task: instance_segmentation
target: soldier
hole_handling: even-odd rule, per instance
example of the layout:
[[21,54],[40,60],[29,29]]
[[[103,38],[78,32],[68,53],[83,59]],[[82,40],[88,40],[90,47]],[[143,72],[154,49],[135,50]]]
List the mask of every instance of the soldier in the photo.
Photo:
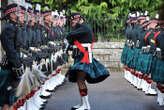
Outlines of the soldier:
[[153,42],[152,44],[152,40],[154,37],[155,28],[157,24],[158,23],[154,22],[154,20],[150,20],[147,24],[148,24],[147,27],[147,31],[145,33],[144,37],[141,38],[145,40],[143,40],[144,42],[144,46],[142,48],[142,53],[140,59],[138,63],[142,63],[140,65],[140,70],[143,75],[143,78],[141,86],[142,90],[147,94],[151,94],[154,95],[156,94],[156,91],[155,90],[151,88],[151,85],[152,81],[150,77],[152,75],[150,75],[152,64],[153,57],[154,51],[155,48]]
[[51,26],[51,11],[49,10],[49,6],[47,5],[43,6],[45,7],[45,11],[43,15],[44,19],[44,25],[43,32],[44,42],[43,40],[44,44],[45,46],[48,42],[49,41],[50,41],[52,37],[51,36],[50,32]]
[[62,41],[63,41],[64,37],[65,37],[64,30],[64,21],[65,17],[63,12],[60,12],[59,20],[58,29],[60,30],[58,30],[60,34],[59,40]]
[[128,17],[126,21],[126,28],[125,35],[126,39],[124,47],[121,58],[121,62],[124,64],[125,76],[124,74],[125,80],[126,78],[129,82],[129,73],[128,75],[129,72],[127,70],[128,68],[126,63],[128,50],[130,49],[129,46],[129,35],[131,27],[131,21],[130,23],[131,19],[131,12],[130,14],[129,12]]
[[93,44],[92,33],[91,27],[84,21],[80,13],[72,13],[71,17],[72,27],[76,28],[72,31],[68,33],[67,38],[70,44],[73,45],[73,53],[74,63],[73,65],[68,72],[70,82],[77,82],[77,86],[78,85],[81,98],[81,104],[72,107],[72,110],[90,110],[90,105],[88,99],[88,90],[85,80],[90,83],[95,83],[99,82],[103,80],[109,76],[109,73],[107,69],[100,63],[95,59],[92,56],[92,48]]
[[132,15],[131,13],[130,20],[130,21],[128,29],[129,30],[127,34],[126,33],[127,37],[128,41],[127,39],[128,42],[127,43],[128,48],[127,49],[126,58],[125,62],[126,66],[125,65],[126,70],[129,70],[127,71],[126,71],[128,78],[128,80],[131,84],[133,82],[133,78],[132,71],[131,71],[133,67],[132,62],[133,64],[133,56],[134,50],[133,52],[134,43],[132,39],[133,37],[134,32],[133,34],[134,30],[134,25],[136,21],[136,16],[134,12]]
[[9,73],[8,74],[6,77],[6,82],[5,82],[3,87],[0,90],[2,94],[1,94],[0,98],[4,98],[2,97],[5,96],[5,98],[3,102],[1,102],[2,106],[3,106],[2,108],[3,110],[8,109],[9,109],[9,106],[13,104],[16,101],[14,89],[15,88],[17,87],[17,82],[18,84],[19,79],[22,75],[23,74],[21,61],[19,51],[19,47],[15,47],[17,46],[17,39],[18,39],[16,35],[17,35],[17,29],[16,24],[17,26],[17,21],[18,17],[16,12],[17,10],[18,5],[16,4],[12,4],[8,5],[5,11],[5,15],[7,20],[7,22],[3,30],[0,38],[1,40],[2,46],[6,54],[6,58],[7,58],[6,62],[2,62],[5,63],[2,67],[4,70],[8,70]]
[[137,86],[136,84],[137,88],[137,89],[141,89],[141,88],[140,85],[141,87],[142,74],[140,70],[139,69],[140,62],[139,64],[140,56],[140,54],[142,46],[144,46],[144,38],[143,40],[144,36],[142,36],[146,34],[144,34],[145,32],[144,27],[142,27],[142,25],[146,20],[147,18],[146,17],[148,16],[142,15],[138,18],[139,25],[138,26],[138,34],[137,32],[138,36],[137,34],[136,50],[138,50],[137,55],[138,53],[138,57],[137,57],[135,62],[137,63],[135,65],[137,77],[138,78],[137,81]]
[[163,67],[164,61],[164,44],[162,43],[164,40],[164,35],[163,20],[163,13],[160,13],[160,20],[158,20],[158,29],[156,29],[156,37],[155,35],[153,40],[156,48],[155,53],[153,59],[152,67],[151,76],[152,80],[157,83],[157,101],[160,106],[163,106],[164,104],[164,74],[163,70],[164,71],[163,69],[164,65]]
[[41,38],[42,38],[41,29],[42,26],[40,22],[41,15],[40,10],[41,12],[41,3],[37,3],[36,6],[36,13],[37,17],[36,26],[36,38],[37,36],[36,44],[37,48],[38,47],[42,45]]
[[59,15],[57,10],[56,10],[52,12],[52,30],[51,34],[52,32],[52,37],[53,37],[56,42],[58,37],[58,36],[57,32],[58,34],[57,29],[59,19]]
[[32,7],[31,2],[26,2],[28,5],[27,12],[28,18],[26,22],[27,22],[26,30],[27,32],[28,37],[27,42],[28,47],[31,47],[32,45],[32,13],[33,15],[32,11]]
[[138,36],[138,24],[137,17],[140,15],[137,15],[138,13],[135,15],[137,16],[133,18],[132,25],[133,26],[132,28],[132,32],[131,36],[132,34],[131,45],[131,56],[132,54],[131,58],[132,57],[130,65],[130,71],[132,75],[132,79],[131,82],[135,87],[136,85],[136,83],[137,79],[135,69],[136,69],[135,64],[135,62],[137,58],[137,54],[138,50],[136,48],[136,43]]

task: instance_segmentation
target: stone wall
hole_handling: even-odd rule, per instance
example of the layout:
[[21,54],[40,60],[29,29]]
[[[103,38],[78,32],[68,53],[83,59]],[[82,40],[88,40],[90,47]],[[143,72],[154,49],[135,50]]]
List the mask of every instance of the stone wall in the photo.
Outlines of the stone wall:
[[124,67],[123,66],[120,61],[121,56],[123,47],[124,45],[124,43],[120,42],[98,42],[94,44],[93,52],[94,56],[98,61],[102,62],[105,66],[106,67],[112,70],[120,70]]

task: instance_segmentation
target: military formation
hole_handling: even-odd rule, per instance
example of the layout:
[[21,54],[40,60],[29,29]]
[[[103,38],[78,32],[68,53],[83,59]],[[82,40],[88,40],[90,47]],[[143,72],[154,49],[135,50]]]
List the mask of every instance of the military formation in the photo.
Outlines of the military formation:
[[[73,50],[80,49],[74,55],[74,59],[78,59],[71,68],[74,72],[78,73],[80,77],[75,81],[71,81],[78,83],[80,95],[81,95],[82,102],[80,106],[76,106],[71,109],[78,109],[76,110],[90,109],[88,98],[87,87],[85,83],[85,75],[89,75],[87,81],[91,83],[97,83],[105,79],[109,76],[109,73],[105,67],[93,58],[91,52],[86,51],[85,48],[92,50],[93,34],[91,29],[88,24],[85,23],[80,13],[75,13],[70,20],[76,29],[66,35],[64,28],[66,21],[65,10],[50,10],[49,5],[43,4],[38,0],[35,2],[31,2],[31,0],[8,0],[8,6],[3,11],[3,17],[1,20],[5,21],[5,25],[0,36],[2,47],[4,51],[4,55],[0,64],[0,105],[3,110],[43,110],[52,93],[54,92],[56,88],[64,82],[65,76],[61,72],[61,68],[68,61],[67,51],[70,44],[74,45]],[[164,38],[164,22],[158,19],[159,15],[157,14],[154,18],[150,19],[149,14],[146,10],[145,12],[137,12],[129,13],[126,22],[126,37],[125,44],[120,61],[124,64],[125,75],[124,76],[126,80],[127,80],[139,90],[144,91],[146,95],[157,95],[157,101],[162,107],[164,104]],[[82,55],[85,54],[85,61],[81,60],[84,56]],[[85,43],[89,43],[90,44],[86,46]],[[95,65],[99,65],[97,67],[93,68]],[[68,77],[71,78],[71,73]],[[95,78],[99,79],[96,82]],[[72,76],[76,77],[74,73]],[[82,75],[84,78],[81,79]]]
[[35,110],[44,109],[47,100],[55,90],[55,88],[62,84],[65,78],[65,75],[61,74],[61,68],[67,61],[67,57],[66,50],[68,46],[68,42],[65,38],[66,36],[64,28],[66,21],[65,11],[63,10],[60,11],[56,10],[50,10],[49,5],[43,5],[39,2],[33,2],[33,3],[29,0],[8,0],[8,6],[3,11],[3,16],[2,20],[6,23],[2,31],[0,38],[3,50],[4,50],[4,55],[0,64],[1,69],[0,70],[0,105],[2,108],[2,110]]
[[157,101],[160,106],[164,106],[164,42],[164,24],[163,20],[159,19],[160,18],[159,14],[156,14],[154,18],[150,19],[148,11],[144,11],[146,12],[135,12],[129,13],[127,18],[126,21],[126,38],[124,47],[121,58],[121,61],[124,65],[124,75],[125,79],[135,86],[138,90],[142,90],[146,95],[157,95]]

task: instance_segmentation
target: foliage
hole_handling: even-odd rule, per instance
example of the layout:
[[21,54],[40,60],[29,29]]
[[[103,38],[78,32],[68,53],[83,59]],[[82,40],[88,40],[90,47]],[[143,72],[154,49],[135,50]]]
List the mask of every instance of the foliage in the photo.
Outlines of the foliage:
[[[88,18],[92,19],[94,23],[91,22],[89,23],[93,26],[95,22],[96,24],[96,28],[100,28],[104,25],[107,30],[111,30],[109,34],[115,34],[114,30],[115,31],[118,32],[121,30],[119,29],[124,30],[124,23],[127,16],[129,12],[135,11],[139,11],[143,12],[146,10],[148,10],[151,18],[155,16],[155,15],[158,11],[160,7],[163,2],[163,0],[41,0],[44,1],[51,1],[50,5],[52,9],[53,8],[59,9],[59,10],[71,8],[71,11],[74,12],[80,12],[85,16]],[[92,21],[90,20],[88,19],[88,21]],[[104,21],[105,23],[105,24],[103,23]]]

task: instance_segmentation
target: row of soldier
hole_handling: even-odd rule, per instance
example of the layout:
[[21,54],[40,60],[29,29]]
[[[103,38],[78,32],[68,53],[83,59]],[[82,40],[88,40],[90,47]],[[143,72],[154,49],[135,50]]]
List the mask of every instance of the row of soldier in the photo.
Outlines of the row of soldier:
[[[68,45],[66,41],[65,42],[65,37],[64,26],[66,22],[66,18],[63,11],[59,12],[57,10],[53,11],[48,10],[48,6],[45,4],[46,10],[43,12],[40,11],[41,5],[38,3],[35,4],[35,10],[32,9],[32,5],[29,1],[26,3],[22,3],[15,0],[9,0],[7,8],[3,11],[5,16],[3,18],[6,22],[4,29],[2,31],[0,39],[1,39],[2,46],[4,50],[5,55],[3,57],[1,65],[0,78],[1,79],[0,86],[1,89],[0,94],[1,98],[0,99],[0,104],[3,110],[8,110],[9,108],[13,109],[28,110],[38,110],[44,107],[47,101],[51,94],[57,86],[63,83],[65,76],[61,74],[60,69],[62,65],[66,63],[67,57],[66,52],[66,48]],[[2,75],[3,72],[6,75]]]
[[[11,18],[13,20],[8,20],[7,22],[15,23],[13,24],[18,28],[17,33],[18,38],[19,42],[18,46],[21,46],[21,48],[25,48],[26,49],[29,47],[38,47],[42,45],[46,45],[48,42],[49,41],[59,41],[64,39],[64,32],[63,27],[66,21],[64,13],[64,11],[63,11],[59,13],[58,12],[57,10],[53,11],[46,10],[45,12],[41,13],[40,10],[35,10],[33,11],[31,7],[32,5],[27,8],[24,7],[16,4],[13,4],[8,7],[10,8],[5,10],[5,18],[7,18],[6,16],[12,11],[16,11],[14,12],[13,12]],[[39,5],[38,3],[37,6]]]
[[164,47],[163,43],[164,39],[164,32],[163,21],[158,19],[160,17],[157,13],[154,18],[150,19],[148,15],[148,11],[143,12],[145,13],[136,12],[130,13],[129,14],[126,21],[126,39],[124,47],[121,58],[121,61],[124,65],[125,74],[124,74],[125,79],[126,79],[139,90],[141,90],[145,92],[145,94],[150,95],[156,95],[157,93],[157,101],[160,105],[164,105],[164,61],[163,57],[164,53]]

